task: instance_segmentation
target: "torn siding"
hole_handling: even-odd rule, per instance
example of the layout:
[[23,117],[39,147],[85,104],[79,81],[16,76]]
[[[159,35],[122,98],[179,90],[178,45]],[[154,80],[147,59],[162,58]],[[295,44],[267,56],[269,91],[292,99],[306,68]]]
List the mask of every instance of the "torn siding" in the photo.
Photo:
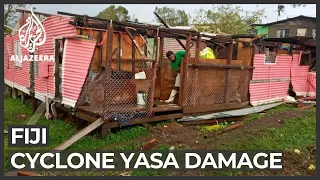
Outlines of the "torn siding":
[[314,97],[312,96],[316,96],[316,73],[314,72],[309,72],[307,79],[307,87],[308,92],[307,96]]
[[255,106],[262,104],[275,102],[280,101],[287,95],[290,79],[290,66],[292,57],[287,55],[277,55],[275,63],[265,63],[265,54],[255,54],[253,62],[255,68],[253,71],[252,80],[251,80],[249,89],[250,95],[250,103]]
[[[16,62],[10,60],[12,55],[20,55],[24,56],[29,54],[27,50],[26,49],[21,47],[19,41],[19,37],[17,33],[13,35],[12,36],[8,35],[4,38],[4,55],[5,53],[4,60],[5,69],[4,71],[5,79],[5,83],[10,86],[19,90],[27,94],[30,94],[29,87],[30,89],[29,63],[30,65],[29,61],[22,61],[20,65],[17,66]],[[17,57],[20,59],[22,57]]]
[[[68,22],[72,20],[72,19],[67,17],[55,15],[47,18],[43,21],[43,25],[45,29],[47,38],[45,44],[39,47],[37,52],[38,54],[47,55],[55,55],[55,51],[54,47],[55,43],[55,37],[72,36],[76,35],[76,29],[72,24],[71,26]],[[36,97],[40,100],[44,101],[46,93],[48,93],[49,98],[53,98],[54,96],[55,90],[54,86],[55,82],[54,75],[54,62],[49,62],[49,66],[48,68],[49,72],[49,76],[46,78],[39,77],[36,73],[35,78],[35,91]]]
[[307,81],[309,72],[309,65],[300,65],[301,56],[301,52],[300,54],[293,54],[293,58],[291,68],[291,78],[293,89],[295,92],[297,96],[307,96],[308,92],[308,85]]
[[74,107],[78,99],[87,75],[96,44],[96,41],[83,39],[66,39],[65,42],[62,64],[62,103],[72,107]]

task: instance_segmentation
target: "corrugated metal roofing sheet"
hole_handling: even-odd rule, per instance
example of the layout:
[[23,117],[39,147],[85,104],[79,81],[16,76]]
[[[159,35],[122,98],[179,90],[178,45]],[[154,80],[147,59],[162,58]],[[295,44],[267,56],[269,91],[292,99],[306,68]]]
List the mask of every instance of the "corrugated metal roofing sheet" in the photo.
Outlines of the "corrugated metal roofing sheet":
[[253,63],[255,68],[253,71],[252,80],[250,84],[249,90],[250,94],[250,101],[252,105],[257,105],[261,104],[274,102],[282,100],[287,95],[290,79],[290,68],[292,57],[288,55],[278,55],[274,64],[269,64],[265,63],[265,54],[255,54]]
[[88,73],[89,67],[93,54],[96,43],[97,42],[92,40],[78,39],[66,39],[65,43],[65,47],[63,55],[62,72],[62,103],[69,105],[69,106],[74,107],[77,101]]

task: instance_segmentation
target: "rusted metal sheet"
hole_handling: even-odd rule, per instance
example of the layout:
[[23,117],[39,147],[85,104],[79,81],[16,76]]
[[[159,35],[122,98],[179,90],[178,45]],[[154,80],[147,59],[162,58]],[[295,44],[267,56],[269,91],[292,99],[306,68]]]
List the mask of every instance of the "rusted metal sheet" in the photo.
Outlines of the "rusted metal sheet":
[[293,57],[291,69],[291,77],[293,89],[298,96],[307,96],[308,92],[308,80],[309,70],[309,66],[304,66],[300,65],[301,56],[301,52],[300,54],[293,54]]
[[62,69],[62,103],[74,107],[77,101],[88,73],[88,72],[96,42],[92,40],[78,39],[65,39],[65,49],[63,58]]
[[252,78],[249,89],[250,93],[250,103],[254,106],[262,104],[275,102],[280,101],[287,95],[290,79],[290,71],[292,56],[286,55],[277,55],[275,63],[265,63],[265,54],[255,54],[253,63],[255,68],[253,71]]

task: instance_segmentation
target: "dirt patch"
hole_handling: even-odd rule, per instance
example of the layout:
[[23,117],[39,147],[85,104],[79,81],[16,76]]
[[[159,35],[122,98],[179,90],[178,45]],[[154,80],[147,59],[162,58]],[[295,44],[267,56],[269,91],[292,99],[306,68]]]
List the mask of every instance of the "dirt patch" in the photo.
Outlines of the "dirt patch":
[[[285,112],[272,116],[263,118],[259,120],[254,120],[247,123],[243,126],[226,133],[217,137],[220,137],[212,141],[213,139],[206,141],[201,138],[201,142],[198,144],[193,144],[189,146],[193,149],[201,150],[202,149],[211,149],[224,144],[224,143],[228,143],[239,140],[244,139],[249,136],[256,135],[260,133],[267,128],[274,127],[280,127],[284,125],[284,120],[286,119],[290,119],[299,117],[303,117],[305,113],[304,112],[299,110],[294,110],[296,111]],[[210,141],[210,143],[207,142]]]
[[[204,133],[200,132],[196,126],[183,126],[178,123],[171,123],[163,124],[150,128],[147,136],[131,140],[130,139],[130,143],[143,143],[147,142],[153,138],[157,138],[158,144],[155,148],[156,148],[162,145],[166,145],[180,147],[184,149],[202,150],[213,149],[221,145],[246,138],[246,137],[259,134],[261,131],[271,127],[280,127],[284,125],[283,123],[285,119],[290,119],[299,117],[303,117],[305,113],[301,110],[295,110],[293,111],[283,112],[272,116],[263,118],[259,120],[254,120],[246,123],[242,126],[236,129],[230,131],[218,136],[218,138],[214,138],[204,139]],[[112,149],[113,147],[127,145],[129,142],[122,142],[110,145],[105,148]]]
[[312,168],[316,166],[316,149],[315,145],[312,145],[308,146],[307,151],[302,152],[299,154],[296,153],[292,150],[288,150],[284,152],[284,164],[283,166],[284,170],[280,172],[278,171],[273,171],[255,172],[245,173],[242,175],[251,176],[270,176],[275,175],[296,176],[315,176],[316,174],[316,169]]

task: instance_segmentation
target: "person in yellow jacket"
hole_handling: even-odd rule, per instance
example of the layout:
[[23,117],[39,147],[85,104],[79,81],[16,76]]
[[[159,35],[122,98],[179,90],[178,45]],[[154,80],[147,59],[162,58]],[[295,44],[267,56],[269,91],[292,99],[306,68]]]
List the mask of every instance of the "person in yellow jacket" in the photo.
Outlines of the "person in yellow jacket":
[[206,43],[203,43],[203,41],[200,45],[200,51],[201,49],[199,56],[199,58],[208,59],[215,59],[215,56],[213,50],[209,47],[207,47]]
[[[168,51],[166,54],[167,57],[170,61],[170,65],[173,70],[178,72],[175,82],[175,87],[176,88],[172,89],[169,99],[165,100],[164,102],[168,103],[172,103],[174,101],[175,97],[176,94],[178,93],[180,85],[180,70],[181,62],[185,56],[185,52],[184,50],[180,50],[179,52],[173,53],[172,51]],[[211,59],[215,59],[215,57],[212,49],[208,47],[207,47],[206,43],[203,43],[203,41],[200,45],[200,51],[201,49],[199,56],[200,58]]]

